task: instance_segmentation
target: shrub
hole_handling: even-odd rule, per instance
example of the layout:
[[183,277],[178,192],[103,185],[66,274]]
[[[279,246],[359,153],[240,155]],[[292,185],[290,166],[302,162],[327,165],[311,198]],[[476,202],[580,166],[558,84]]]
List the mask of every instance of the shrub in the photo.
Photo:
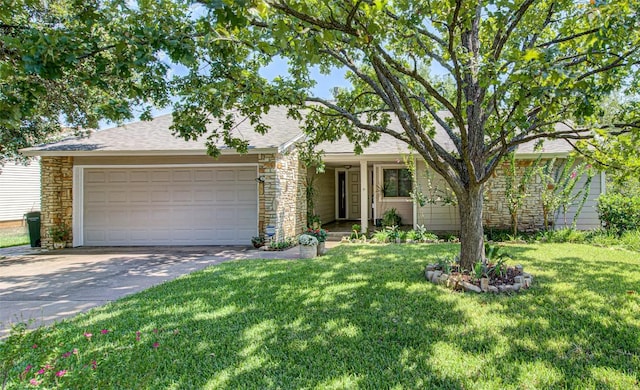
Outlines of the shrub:
[[382,223],[383,227],[391,226],[399,226],[401,222],[401,217],[397,212],[396,208],[392,208],[388,210],[383,214]]
[[623,232],[640,229],[640,196],[626,196],[616,193],[608,193],[600,196],[598,200],[598,204],[597,208],[601,222],[603,223],[604,228],[621,236]]
[[373,241],[381,243],[388,242],[388,235],[386,231],[382,230],[380,231],[376,231],[373,235]]

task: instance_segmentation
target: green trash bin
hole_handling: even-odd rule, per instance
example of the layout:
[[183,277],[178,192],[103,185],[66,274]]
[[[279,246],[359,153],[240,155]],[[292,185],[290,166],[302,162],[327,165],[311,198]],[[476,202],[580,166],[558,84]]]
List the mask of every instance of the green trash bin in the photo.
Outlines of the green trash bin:
[[30,212],[24,215],[27,222],[30,241],[31,247],[41,247],[41,212]]

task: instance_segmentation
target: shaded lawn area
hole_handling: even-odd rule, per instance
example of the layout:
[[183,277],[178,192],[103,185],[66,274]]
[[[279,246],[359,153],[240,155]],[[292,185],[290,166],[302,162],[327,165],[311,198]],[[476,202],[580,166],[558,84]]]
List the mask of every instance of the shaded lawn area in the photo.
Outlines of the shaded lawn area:
[[[573,244],[510,245],[508,251],[535,276],[533,289],[513,296],[476,295],[454,292],[424,281],[423,267],[440,256],[453,255],[458,246],[447,244],[426,245],[339,246],[320,259],[293,261],[246,260],[221,264],[134,295],[71,320],[27,335],[22,341],[9,388],[22,388],[33,378],[43,386],[82,388],[485,388],[639,388],[640,370],[640,254]],[[44,374],[35,373],[44,366]]]

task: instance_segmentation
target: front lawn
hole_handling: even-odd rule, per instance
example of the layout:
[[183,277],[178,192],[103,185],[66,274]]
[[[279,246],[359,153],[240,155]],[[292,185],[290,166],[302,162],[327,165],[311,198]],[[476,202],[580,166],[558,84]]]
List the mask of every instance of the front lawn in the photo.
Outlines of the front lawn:
[[[508,251],[535,277],[532,289],[512,296],[461,294],[424,281],[424,265],[458,249],[454,244],[415,245],[342,245],[320,259],[292,261],[247,260],[225,263],[142,292],[49,329],[28,334],[17,349],[7,388],[24,388],[31,382],[39,387],[176,389],[197,388],[417,388],[493,388],[593,388],[632,389],[640,387],[640,254],[574,244],[511,245]],[[8,361],[6,342],[2,359]]]

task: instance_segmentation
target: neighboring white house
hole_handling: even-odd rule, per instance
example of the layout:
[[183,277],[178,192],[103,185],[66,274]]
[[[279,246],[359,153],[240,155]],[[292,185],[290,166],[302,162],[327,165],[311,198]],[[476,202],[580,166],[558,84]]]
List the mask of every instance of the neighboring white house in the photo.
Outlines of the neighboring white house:
[[40,164],[39,159],[32,161],[29,165],[25,165],[8,162],[0,168],[0,226],[7,226],[18,225],[24,220],[24,214],[33,211],[39,211],[41,206],[40,199]]

